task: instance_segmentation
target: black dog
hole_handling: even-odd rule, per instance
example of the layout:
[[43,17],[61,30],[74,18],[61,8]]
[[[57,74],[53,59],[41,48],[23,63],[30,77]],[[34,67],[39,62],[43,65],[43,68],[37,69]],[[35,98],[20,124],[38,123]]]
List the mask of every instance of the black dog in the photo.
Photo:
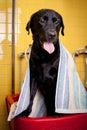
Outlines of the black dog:
[[33,100],[37,90],[38,88],[44,97],[45,102],[47,109],[47,115],[50,116],[54,116],[55,114],[55,93],[57,77],[59,61],[60,56],[59,39],[58,40],[59,34],[60,28],[61,30],[62,35],[64,35],[64,26],[63,21],[61,15],[56,12],[56,11],[49,9],[42,9],[32,15],[30,20],[27,24],[26,29],[28,32],[29,34],[29,30],[30,28],[33,35],[33,43],[31,51],[30,60],[30,94],[31,92],[30,99],[30,104],[26,111],[25,111],[19,115],[24,116],[28,116],[29,114],[32,110]]

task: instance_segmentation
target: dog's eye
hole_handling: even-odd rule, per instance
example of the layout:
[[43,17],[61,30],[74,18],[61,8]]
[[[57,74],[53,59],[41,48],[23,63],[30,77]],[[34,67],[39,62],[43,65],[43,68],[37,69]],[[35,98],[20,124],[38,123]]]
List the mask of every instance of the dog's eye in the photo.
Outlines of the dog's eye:
[[59,20],[55,17],[52,19],[53,23],[58,24],[59,22]]
[[48,17],[46,16],[45,16],[41,18],[39,22],[39,23],[43,24],[47,22],[48,21]]
[[44,19],[42,17],[40,20],[40,23],[44,23]]
[[45,16],[42,18],[46,21],[48,21],[48,17],[46,16]]

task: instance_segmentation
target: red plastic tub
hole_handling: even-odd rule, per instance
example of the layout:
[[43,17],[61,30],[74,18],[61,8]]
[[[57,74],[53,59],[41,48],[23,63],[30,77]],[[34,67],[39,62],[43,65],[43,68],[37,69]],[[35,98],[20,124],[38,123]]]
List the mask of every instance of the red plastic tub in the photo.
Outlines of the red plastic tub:
[[[58,118],[51,117],[39,118],[16,118],[10,122],[9,123],[10,129],[13,130],[87,130],[87,114],[77,114],[73,115],[65,116]],[[10,95],[6,97],[6,103],[8,112],[9,114],[10,107],[12,103],[18,100],[19,96],[18,94],[14,94],[16,95],[11,95],[10,97]]]

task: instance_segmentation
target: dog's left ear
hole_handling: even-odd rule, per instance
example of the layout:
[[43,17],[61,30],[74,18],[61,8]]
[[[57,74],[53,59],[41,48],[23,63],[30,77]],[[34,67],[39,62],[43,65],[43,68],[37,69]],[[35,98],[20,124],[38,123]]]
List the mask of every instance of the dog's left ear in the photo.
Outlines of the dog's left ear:
[[61,33],[64,37],[64,26],[63,19],[61,19],[61,24],[62,30],[61,28]]

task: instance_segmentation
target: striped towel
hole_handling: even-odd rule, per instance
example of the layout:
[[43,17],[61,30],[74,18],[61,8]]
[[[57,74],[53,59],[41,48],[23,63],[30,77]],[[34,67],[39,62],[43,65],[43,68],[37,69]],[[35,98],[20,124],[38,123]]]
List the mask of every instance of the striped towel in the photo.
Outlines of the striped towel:
[[[55,112],[60,113],[69,113],[83,113],[87,112],[87,93],[81,81],[77,72],[76,67],[74,61],[72,57],[65,47],[63,46],[61,42],[60,43],[60,57],[58,73],[56,88],[55,101]],[[17,103],[12,104],[10,112],[8,117],[8,121],[9,121],[22,112],[28,107],[30,99],[30,87],[29,89],[30,76],[29,78],[30,74],[29,65],[28,65],[25,76],[24,83],[23,82],[22,88],[19,99]],[[30,117],[41,117],[46,116],[46,109],[44,101],[42,96],[38,90],[34,99],[34,101],[32,111],[29,116]]]
[[55,103],[55,111],[59,113],[83,113],[87,112],[87,93],[81,81],[77,72],[75,64],[73,59],[71,55],[70,54],[62,44],[60,41],[60,61],[59,65],[58,76],[56,88]]

